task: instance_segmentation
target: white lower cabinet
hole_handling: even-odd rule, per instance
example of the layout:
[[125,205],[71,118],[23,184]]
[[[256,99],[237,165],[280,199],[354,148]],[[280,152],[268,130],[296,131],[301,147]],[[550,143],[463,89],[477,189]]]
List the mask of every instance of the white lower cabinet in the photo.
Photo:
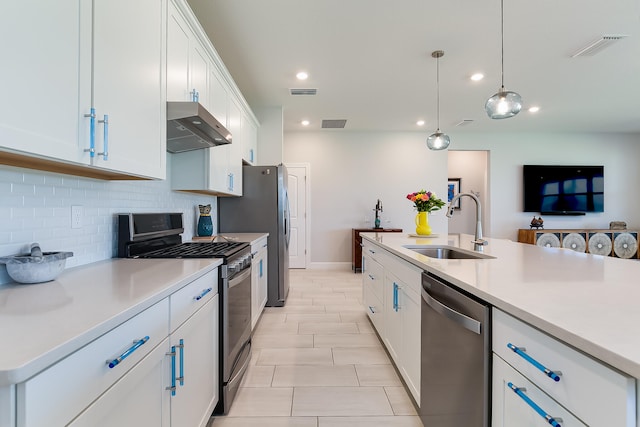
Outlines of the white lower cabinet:
[[171,406],[171,426],[205,426],[209,419],[218,400],[218,316],[219,312],[218,295],[216,295],[175,331],[170,336],[170,353],[176,353],[169,356],[170,371],[175,373],[175,377],[169,376],[170,387],[175,385],[175,391],[169,390]]
[[109,427],[116,426],[157,427],[165,427],[170,425],[170,417],[169,395],[165,389],[166,350],[170,341],[166,339],[120,380],[72,422],[68,426],[75,427]]
[[[521,396],[526,396],[551,417],[563,418],[562,426],[590,426],[631,427],[636,426],[636,380],[609,367],[517,319],[499,310],[494,308],[492,337],[493,357],[494,362],[492,423],[493,427],[548,425],[541,414]],[[509,387],[510,382],[521,391],[517,393]]]
[[266,304],[267,298],[267,258],[268,260],[267,242],[268,236],[251,245],[252,258],[252,270],[251,285],[252,289],[251,296],[252,304],[251,315],[251,319],[252,331],[259,319]]
[[420,403],[420,381],[421,351],[420,346],[421,320],[421,298],[420,294],[422,270],[404,261],[392,254],[367,242],[363,249],[363,299],[366,311],[404,381],[406,386],[416,403]]
[[202,276],[26,381],[15,386],[0,388],[0,427],[83,426],[95,426],[205,427],[219,399],[219,328],[219,298],[217,294],[218,270],[214,269]]
[[498,356],[494,356],[493,360],[492,403],[492,427],[542,427],[552,425],[552,420],[544,418],[539,411],[542,411],[563,427],[588,427],[583,423],[504,361]]
[[[66,425],[116,382],[127,375],[130,370],[164,340],[168,335],[169,301],[165,299],[152,306],[99,338],[23,383],[17,385],[17,426],[22,427],[59,426]],[[108,362],[117,361],[119,357],[121,361],[110,368]]]

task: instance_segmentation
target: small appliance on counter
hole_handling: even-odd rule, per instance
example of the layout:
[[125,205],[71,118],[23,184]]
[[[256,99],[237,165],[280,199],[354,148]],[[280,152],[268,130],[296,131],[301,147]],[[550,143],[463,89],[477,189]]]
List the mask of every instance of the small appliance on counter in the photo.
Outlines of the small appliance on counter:
[[220,347],[220,398],[215,413],[227,413],[236,394],[251,357],[251,252],[249,243],[237,242],[182,242],[181,234],[183,230],[183,213],[129,213],[118,215],[118,257],[125,258],[220,258],[223,262],[220,271],[218,287],[220,306]]

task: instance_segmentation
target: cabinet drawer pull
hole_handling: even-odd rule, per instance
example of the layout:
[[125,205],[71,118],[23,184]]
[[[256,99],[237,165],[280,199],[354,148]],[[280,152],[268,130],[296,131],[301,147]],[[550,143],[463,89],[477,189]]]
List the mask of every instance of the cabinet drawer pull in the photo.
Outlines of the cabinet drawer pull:
[[552,371],[547,368],[539,362],[531,357],[526,353],[524,348],[516,346],[508,342],[507,347],[530,363],[535,367],[542,372],[547,376],[556,382],[560,381],[561,372],[557,371]]
[[176,347],[180,348],[179,349],[180,362],[179,365],[179,377],[175,378],[180,382],[180,386],[184,386],[184,340],[180,339],[179,343]]
[[523,389],[517,387],[510,382],[507,383],[508,387],[510,388],[521,398],[533,409],[551,425],[554,427],[561,427],[560,421],[562,423],[562,418],[553,417],[548,414],[524,393]]
[[212,291],[212,288],[210,287],[204,290],[203,290],[201,294],[195,297],[194,296],[194,300],[198,301],[208,294],[208,293]]
[[110,361],[106,361],[110,369],[114,368],[116,366],[149,340],[149,336],[146,336],[138,341],[134,341],[134,344],[128,349],[118,357]]
[[89,152],[90,158],[95,157],[95,130],[96,116],[96,112],[95,108],[91,108],[89,114],[85,114],[84,117],[90,117],[90,147],[84,150],[85,152]]
[[171,357],[171,386],[165,388],[170,391],[171,391],[171,396],[175,396],[176,394],[176,367],[175,363],[176,353],[176,348],[177,347],[173,346],[171,348],[171,352],[167,353],[166,354],[166,355]]
[[397,312],[399,308],[398,303],[398,286],[394,281],[393,286],[393,310]]
[[103,135],[104,151],[97,154],[103,156],[103,160],[107,161],[108,159],[108,153],[109,137],[108,133],[109,125],[109,120],[108,115],[104,115],[102,120],[97,121],[104,124],[103,125]]

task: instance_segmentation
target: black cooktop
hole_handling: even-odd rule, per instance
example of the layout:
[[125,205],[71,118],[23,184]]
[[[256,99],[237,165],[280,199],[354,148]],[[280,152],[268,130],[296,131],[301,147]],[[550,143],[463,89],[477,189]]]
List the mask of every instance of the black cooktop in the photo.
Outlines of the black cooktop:
[[235,242],[221,242],[205,243],[187,242],[180,244],[142,253],[135,256],[137,258],[226,258],[243,249],[249,245],[247,243]]

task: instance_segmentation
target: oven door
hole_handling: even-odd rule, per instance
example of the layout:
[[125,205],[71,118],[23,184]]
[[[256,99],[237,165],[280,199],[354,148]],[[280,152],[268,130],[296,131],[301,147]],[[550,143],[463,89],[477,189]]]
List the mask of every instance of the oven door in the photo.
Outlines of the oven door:
[[227,414],[250,361],[251,355],[251,344],[250,340],[251,328],[251,268],[249,267],[237,274],[229,280],[225,278],[222,283],[223,297],[221,333],[222,337],[221,356],[221,368],[222,372],[220,401],[216,409],[217,413]]

